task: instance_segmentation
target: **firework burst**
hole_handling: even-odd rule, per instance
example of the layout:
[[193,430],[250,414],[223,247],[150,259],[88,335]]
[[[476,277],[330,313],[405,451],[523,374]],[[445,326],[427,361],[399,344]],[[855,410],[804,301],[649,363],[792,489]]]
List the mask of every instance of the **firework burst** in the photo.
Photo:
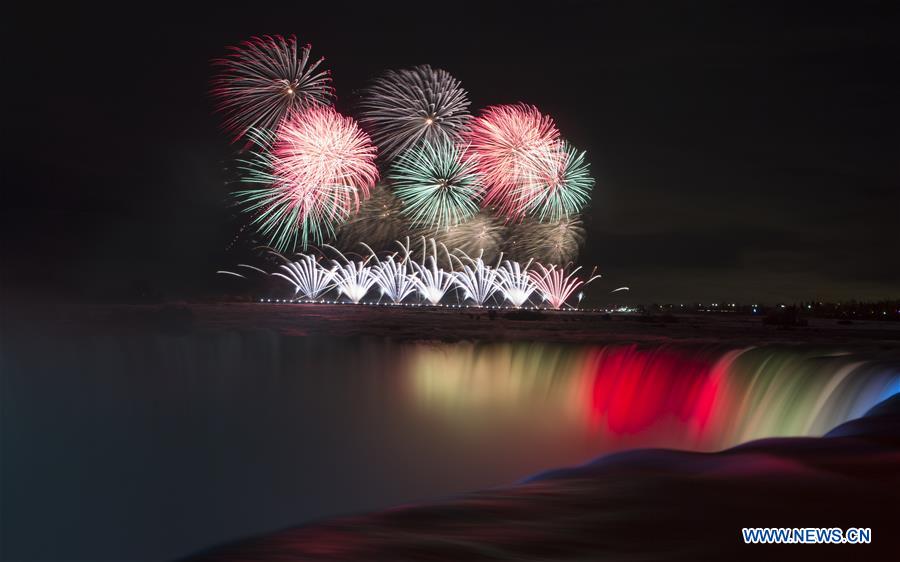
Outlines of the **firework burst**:
[[278,250],[294,249],[299,239],[304,248],[311,240],[318,242],[334,234],[334,227],[359,208],[360,198],[368,197],[369,190],[379,178],[375,163],[375,148],[366,134],[360,130],[353,119],[340,114],[330,107],[316,107],[292,114],[283,121],[275,135],[251,130],[251,135],[266,149],[253,153],[249,160],[244,161],[245,181],[250,187],[236,192],[235,196],[246,211],[255,215],[252,224]]
[[324,59],[310,60],[310,45],[298,49],[297,37],[291,36],[287,38],[278,35],[251,38],[238,46],[229,48],[229,53],[226,57],[214,60],[213,65],[219,68],[221,72],[213,79],[211,93],[215,100],[216,108],[224,117],[223,128],[234,136],[233,142],[246,136],[251,129],[275,130],[289,112],[317,105],[330,105],[333,95],[329,71],[318,69]]
[[564,306],[575,290],[582,286],[590,283],[601,276],[592,274],[586,281],[576,276],[577,272],[582,268],[578,267],[566,275],[563,268],[552,265],[548,268],[541,264],[537,264],[540,271],[531,270],[529,274],[543,299],[551,308],[558,309]]
[[[383,296],[387,296],[392,302],[399,303],[416,290],[416,272],[409,273],[408,268],[408,253],[404,254],[402,259],[398,260],[396,254],[392,254],[383,259],[379,259],[371,248],[367,247],[375,258],[377,263],[372,268],[372,274]],[[403,245],[404,251],[408,248]]]
[[[449,252],[445,246],[441,246],[446,257],[446,262],[451,264],[451,271],[447,272],[439,266],[437,244],[433,238],[427,241],[423,237],[422,264],[410,260],[410,265],[415,275],[416,288],[422,298],[433,305],[437,305],[454,284],[454,276],[452,270],[452,262]],[[427,254],[430,242],[431,254]],[[407,242],[406,251],[409,255],[409,247]]]
[[514,220],[521,218],[527,210],[521,189],[522,183],[534,176],[534,167],[544,161],[558,143],[559,133],[552,119],[542,114],[536,107],[523,104],[493,106],[486,108],[479,117],[473,120],[464,135],[478,159],[478,169],[482,173],[486,189],[483,205],[496,208],[498,212]]
[[514,307],[519,308],[527,302],[531,295],[537,288],[532,278],[529,274],[529,268],[532,262],[529,260],[523,267],[520,263],[506,260],[498,270],[499,280],[499,289],[502,293],[506,301],[513,305]]
[[[278,271],[269,274],[264,270],[247,264],[237,264],[242,268],[284,279],[294,285],[294,296],[301,294],[306,300],[319,300],[330,291],[354,303],[362,302],[374,286],[378,285],[381,295],[379,302],[386,297],[393,304],[404,304],[408,298],[417,295],[419,302],[437,305],[451,292],[455,292],[457,305],[471,300],[476,306],[484,306],[490,302],[520,308],[532,302],[536,292],[547,307],[561,309],[577,289],[601,277],[593,274],[586,280],[576,275],[582,268],[577,268],[566,274],[567,269],[552,265],[548,267],[530,260],[523,264],[513,260],[504,260],[502,253],[493,266],[487,262],[480,253],[473,257],[457,249],[452,252],[432,239],[422,239],[422,263],[414,261],[409,238],[404,242],[396,241],[402,251],[380,257],[368,244],[362,244],[365,254],[343,253],[327,243],[322,246],[336,254],[329,268],[317,256],[300,253],[298,261],[292,261],[277,252],[270,252],[283,262]],[[446,270],[439,265],[438,245],[442,249],[448,261],[457,263]],[[220,274],[244,278],[242,273],[220,270]],[[628,290],[626,286],[612,292]]]
[[435,141],[425,141],[401,154],[395,163],[389,176],[397,196],[403,203],[405,213],[411,219],[413,226],[438,227],[450,227],[466,221],[479,211],[478,202],[482,189],[481,177],[476,170],[477,161],[472,154],[448,139],[442,138]]
[[327,269],[321,265],[317,259],[310,255],[301,254],[299,260],[294,262],[288,260],[279,267],[285,272],[275,272],[271,275],[281,277],[295,286],[295,295],[300,294],[305,298],[311,300],[316,300],[329,291],[334,285],[334,273],[337,266]]
[[353,213],[337,228],[335,244],[345,250],[356,248],[362,243],[366,243],[377,249],[387,249],[392,243],[408,233],[410,226],[409,222],[403,213],[402,203],[387,185],[380,183],[371,189],[369,198],[361,202],[359,210]]
[[325,246],[335,252],[340,259],[334,261],[333,278],[335,287],[340,295],[345,295],[352,303],[359,303],[366,295],[371,288],[376,282],[376,278],[373,272],[373,268],[367,264],[375,257],[372,253],[367,258],[354,261],[335,248],[326,244]]
[[444,139],[456,142],[470,117],[468,113],[469,102],[466,91],[460,86],[460,82],[443,69],[432,69],[429,65],[422,65],[413,68],[387,72],[376,80],[365,91],[360,103],[360,124],[370,132],[385,161],[391,161],[403,151],[413,146],[420,140],[435,141]]
[[589,201],[594,182],[589,170],[584,151],[580,151],[563,141],[548,148],[535,151],[534,157],[530,158],[518,185],[509,195],[511,205],[516,209],[536,217],[542,222],[551,222],[556,223],[580,212]]
[[542,223],[533,218],[527,218],[520,223],[510,226],[510,233],[504,248],[505,252],[516,259],[522,261],[530,259],[549,265],[554,264],[561,266],[576,260],[580,249],[585,239],[585,231],[582,220],[577,216],[572,216],[555,223]]
[[[437,243],[469,255],[481,254],[485,260],[492,261],[499,255],[507,230],[505,226],[494,216],[483,209],[467,221],[448,227],[420,229],[416,234],[423,237],[434,239]],[[450,267],[452,265],[442,261],[442,265]]]
[[463,291],[464,298],[472,300],[478,306],[482,306],[496,293],[502,289],[498,278],[500,270],[485,263],[481,254],[473,258],[461,251],[462,257],[452,256],[457,262],[459,267],[453,274],[457,287]]

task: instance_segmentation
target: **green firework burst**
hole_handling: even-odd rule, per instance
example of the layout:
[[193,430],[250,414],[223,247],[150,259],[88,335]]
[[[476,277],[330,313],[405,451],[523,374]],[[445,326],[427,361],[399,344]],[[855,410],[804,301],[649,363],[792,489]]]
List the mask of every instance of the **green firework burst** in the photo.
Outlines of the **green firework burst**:
[[278,162],[271,149],[275,141],[275,133],[251,128],[247,135],[260,148],[238,161],[243,188],[233,192],[232,197],[244,212],[252,216],[250,224],[264,240],[266,244],[280,252],[294,251],[297,247],[306,248],[310,243],[317,244],[334,236],[335,227],[347,217],[340,213],[340,207],[332,207],[327,211],[320,205],[307,207],[307,213],[290,191],[284,188],[283,178],[276,173]]
[[590,167],[584,153],[564,141],[533,160],[517,192],[517,196],[521,198],[525,212],[542,222],[557,223],[575,216],[582,211],[589,201],[594,184],[594,180],[590,173]]
[[479,211],[478,201],[482,193],[481,177],[476,170],[475,157],[446,138],[433,141],[425,141],[402,153],[392,168],[388,177],[393,185],[395,194],[402,201],[404,212],[415,226],[436,227],[449,227],[466,221]]

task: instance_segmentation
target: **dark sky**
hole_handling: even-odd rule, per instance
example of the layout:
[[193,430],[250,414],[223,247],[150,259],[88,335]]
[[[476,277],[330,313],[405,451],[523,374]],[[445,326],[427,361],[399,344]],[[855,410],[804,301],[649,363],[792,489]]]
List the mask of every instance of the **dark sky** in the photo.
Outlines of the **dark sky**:
[[227,166],[234,153],[207,96],[211,59],[251,34],[296,33],[332,69],[340,110],[353,113],[355,93],[382,70],[427,63],[447,69],[464,83],[476,110],[490,104],[526,101],[554,116],[564,136],[588,152],[597,184],[587,219],[588,241],[580,262],[599,266],[606,276],[597,291],[629,284],[633,301],[790,300],[900,297],[900,31],[900,11],[894,2],[797,3],[775,2],[550,2],[531,8],[521,4],[443,2],[357,8],[341,2],[249,3],[237,11],[220,6],[197,14],[153,6],[144,13],[82,9],[14,15],[5,19],[2,247],[4,292],[44,292],[76,298],[123,297],[143,287],[172,298],[200,296],[222,283],[212,272],[235,263],[240,253],[226,250],[239,224],[227,202]]

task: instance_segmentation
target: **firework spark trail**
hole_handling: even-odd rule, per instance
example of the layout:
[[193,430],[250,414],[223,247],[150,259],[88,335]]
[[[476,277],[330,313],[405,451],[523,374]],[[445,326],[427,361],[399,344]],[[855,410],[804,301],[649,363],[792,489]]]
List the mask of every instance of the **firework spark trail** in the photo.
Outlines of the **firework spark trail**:
[[[422,259],[420,264],[412,258],[411,245],[408,237],[405,242],[396,241],[402,250],[382,258],[368,245],[362,244],[368,254],[355,260],[328,244],[323,246],[336,254],[332,267],[326,268],[318,258],[309,254],[299,254],[298,261],[292,261],[277,252],[271,252],[283,260],[279,270],[270,274],[259,268],[243,264],[237,266],[287,280],[295,287],[294,295],[301,294],[307,300],[319,300],[332,290],[354,303],[360,303],[375,285],[379,287],[382,297],[386,296],[395,304],[401,304],[413,294],[419,294],[421,302],[438,305],[451,290],[457,290],[458,305],[467,300],[484,307],[492,298],[518,309],[530,303],[533,294],[538,293],[549,307],[560,310],[577,289],[598,279],[601,275],[593,275],[586,280],[577,276],[580,266],[567,274],[565,269],[554,265],[548,267],[530,260],[524,264],[499,257],[495,266],[486,263],[482,255],[472,257],[456,249],[457,256],[441,245],[449,261],[458,263],[458,268],[447,271],[439,266],[438,241],[422,239]],[[244,278],[241,274],[221,269],[218,273]],[[611,292],[629,290],[626,286]]]
[[[450,273],[440,267],[437,255],[437,242],[433,239],[429,240],[432,250],[431,254],[427,255],[427,241],[422,237],[422,263],[420,264],[413,260],[410,261],[410,265],[415,274],[416,289],[423,299],[433,305],[437,305],[454,285],[454,276],[452,271],[452,263],[449,252],[445,246],[441,245],[446,255],[447,262],[451,264],[451,269]],[[407,255],[410,253],[407,245]]]
[[529,273],[544,301],[549,303],[550,307],[556,309],[561,308],[576,289],[591,282],[600,277],[600,275],[593,275],[585,281],[575,276],[581,267],[576,268],[566,275],[563,268],[559,268],[552,264],[549,268],[537,263],[540,272],[532,270]]
[[305,298],[311,300],[317,300],[335,286],[334,278],[336,265],[328,270],[314,257],[306,254],[300,254],[300,260],[293,262],[285,259],[286,263],[279,266],[286,273],[276,272],[271,274],[287,280],[295,286],[295,295],[300,294]]
[[421,140],[429,141],[448,140],[455,143],[470,118],[468,111],[469,102],[466,91],[460,86],[460,82],[444,70],[431,68],[428,64],[411,68],[388,71],[376,80],[365,90],[360,103],[360,124],[370,131],[383,159],[389,162],[405,150],[414,146]]
[[[479,253],[476,258],[472,258],[461,251],[462,259],[452,254],[451,257],[457,260],[459,267],[454,273],[454,277],[457,287],[462,289],[465,299],[471,299],[478,306],[482,306],[496,293],[502,289],[498,281],[498,269],[486,264]],[[498,261],[502,258],[502,253]]]
[[334,280],[338,294],[344,294],[352,303],[359,303],[366,295],[376,281],[371,267],[366,264],[375,256],[373,254],[364,260],[352,261],[337,249],[326,245],[337,253],[344,262],[343,265],[335,259]]
[[594,183],[589,170],[584,151],[579,151],[564,141],[547,148],[535,150],[533,157],[529,158],[519,183],[508,195],[513,207],[538,218],[542,222],[558,222],[576,215],[588,204]]
[[533,262],[530,259],[523,267],[520,263],[507,260],[506,259],[498,270],[499,282],[498,281],[499,289],[506,301],[513,305],[514,307],[519,308],[527,302],[533,292],[537,290],[537,287],[529,274],[529,268]]
[[551,117],[541,114],[536,107],[524,104],[491,106],[487,108],[473,121],[463,135],[478,158],[478,169],[482,173],[486,188],[483,206],[492,207],[512,221],[520,219],[527,211],[520,187],[523,181],[533,174],[534,167],[553,150],[559,139],[559,132]]
[[361,196],[364,200],[380,176],[375,165],[375,148],[366,134],[360,130],[353,119],[342,115],[330,107],[316,107],[292,114],[283,121],[275,136],[258,130],[250,133],[265,149],[252,153],[250,159],[243,161],[244,181],[250,186],[233,194],[246,211],[255,215],[251,224],[278,250],[294,249],[299,239],[304,249],[310,241],[320,242],[327,236],[334,236],[334,227],[359,208]]
[[[408,252],[404,253],[403,260],[395,260],[396,254],[392,254],[383,259],[379,259],[376,254],[370,247],[366,246],[377,263],[371,268],[375,283],[379,286],[382,296],[387,296],[393,303],[400,303],[416,290],[416,273],[408,271],[409,256]],[[405,251],[408,247],[408,242],[406,247],[402,245]]]
[[343,265],[339,265],[335,271],[336,286],[339,290],[339,294],[343,294],[354,303],[359,303],[366,295],[371,287],[375,284],[376,280],[372,273],[371,268],[366,266],[364,262],[352,261]]
[[395,162],[388,177],[398,198],[403,202],[405,214],[410,217],[413,226],[438,227],[450,227],[470,219],[479,211],[478,201],[483,190],[481,177],[477,170],[477,159],[471,151],[446,138],[441,138],[434,141],[425,141],[403,152]]
[[211,95],[215,98],[216,110],[224,115],[223,128],[233,135],[233,142],[246,136],[251,129],[275,130],[286,115],[291,111],[313,106],[330,104],[334,94],[329,71],[318,69],[324,58],[310,62],[310,45],[305,45],[298,51],[298,44],[295,36],[284,37],[277,35],[273,36],[252,37],[238,46],[228,48],[229,53],[226,57],[213,60],[213,66],[220,68],[220,73],[212,80]]
[[[257,267],[251,265],[239,263],[236,267],[241,267],[255,271],[260,273],[264,275],[269,275],[267,272]],[[215,272],[218,274],[223,274],[241,278],[246,279],[246,277],[242,274],[225,270],[219,270]]]

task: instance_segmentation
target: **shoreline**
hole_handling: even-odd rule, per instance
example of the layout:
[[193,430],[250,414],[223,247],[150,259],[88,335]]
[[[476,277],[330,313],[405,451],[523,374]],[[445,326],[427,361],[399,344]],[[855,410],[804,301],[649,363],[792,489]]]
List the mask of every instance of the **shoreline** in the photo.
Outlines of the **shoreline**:
[[63,305],[21,304],[8,308],[7,328],[31,325],[65,332],[78,331],[185,334],[196,331],[257,329],[274,331],[288,336],[383,337],[405,341],[548,341],[560,343],[717,343],[735,345],[793,344],[830,345],[848,348],[866,347],[891,350],[900,349],[900,322],[856,321],[849,325],[832,319],[810,318],[806,326],[781,326],[764,324],[762,317],[731,315],[720,313],[649,316],[583,311],[524,310],[477,308],[445,308],[340,304],[223,302],[219,303],[174,302],[163,304],[109,305]]

